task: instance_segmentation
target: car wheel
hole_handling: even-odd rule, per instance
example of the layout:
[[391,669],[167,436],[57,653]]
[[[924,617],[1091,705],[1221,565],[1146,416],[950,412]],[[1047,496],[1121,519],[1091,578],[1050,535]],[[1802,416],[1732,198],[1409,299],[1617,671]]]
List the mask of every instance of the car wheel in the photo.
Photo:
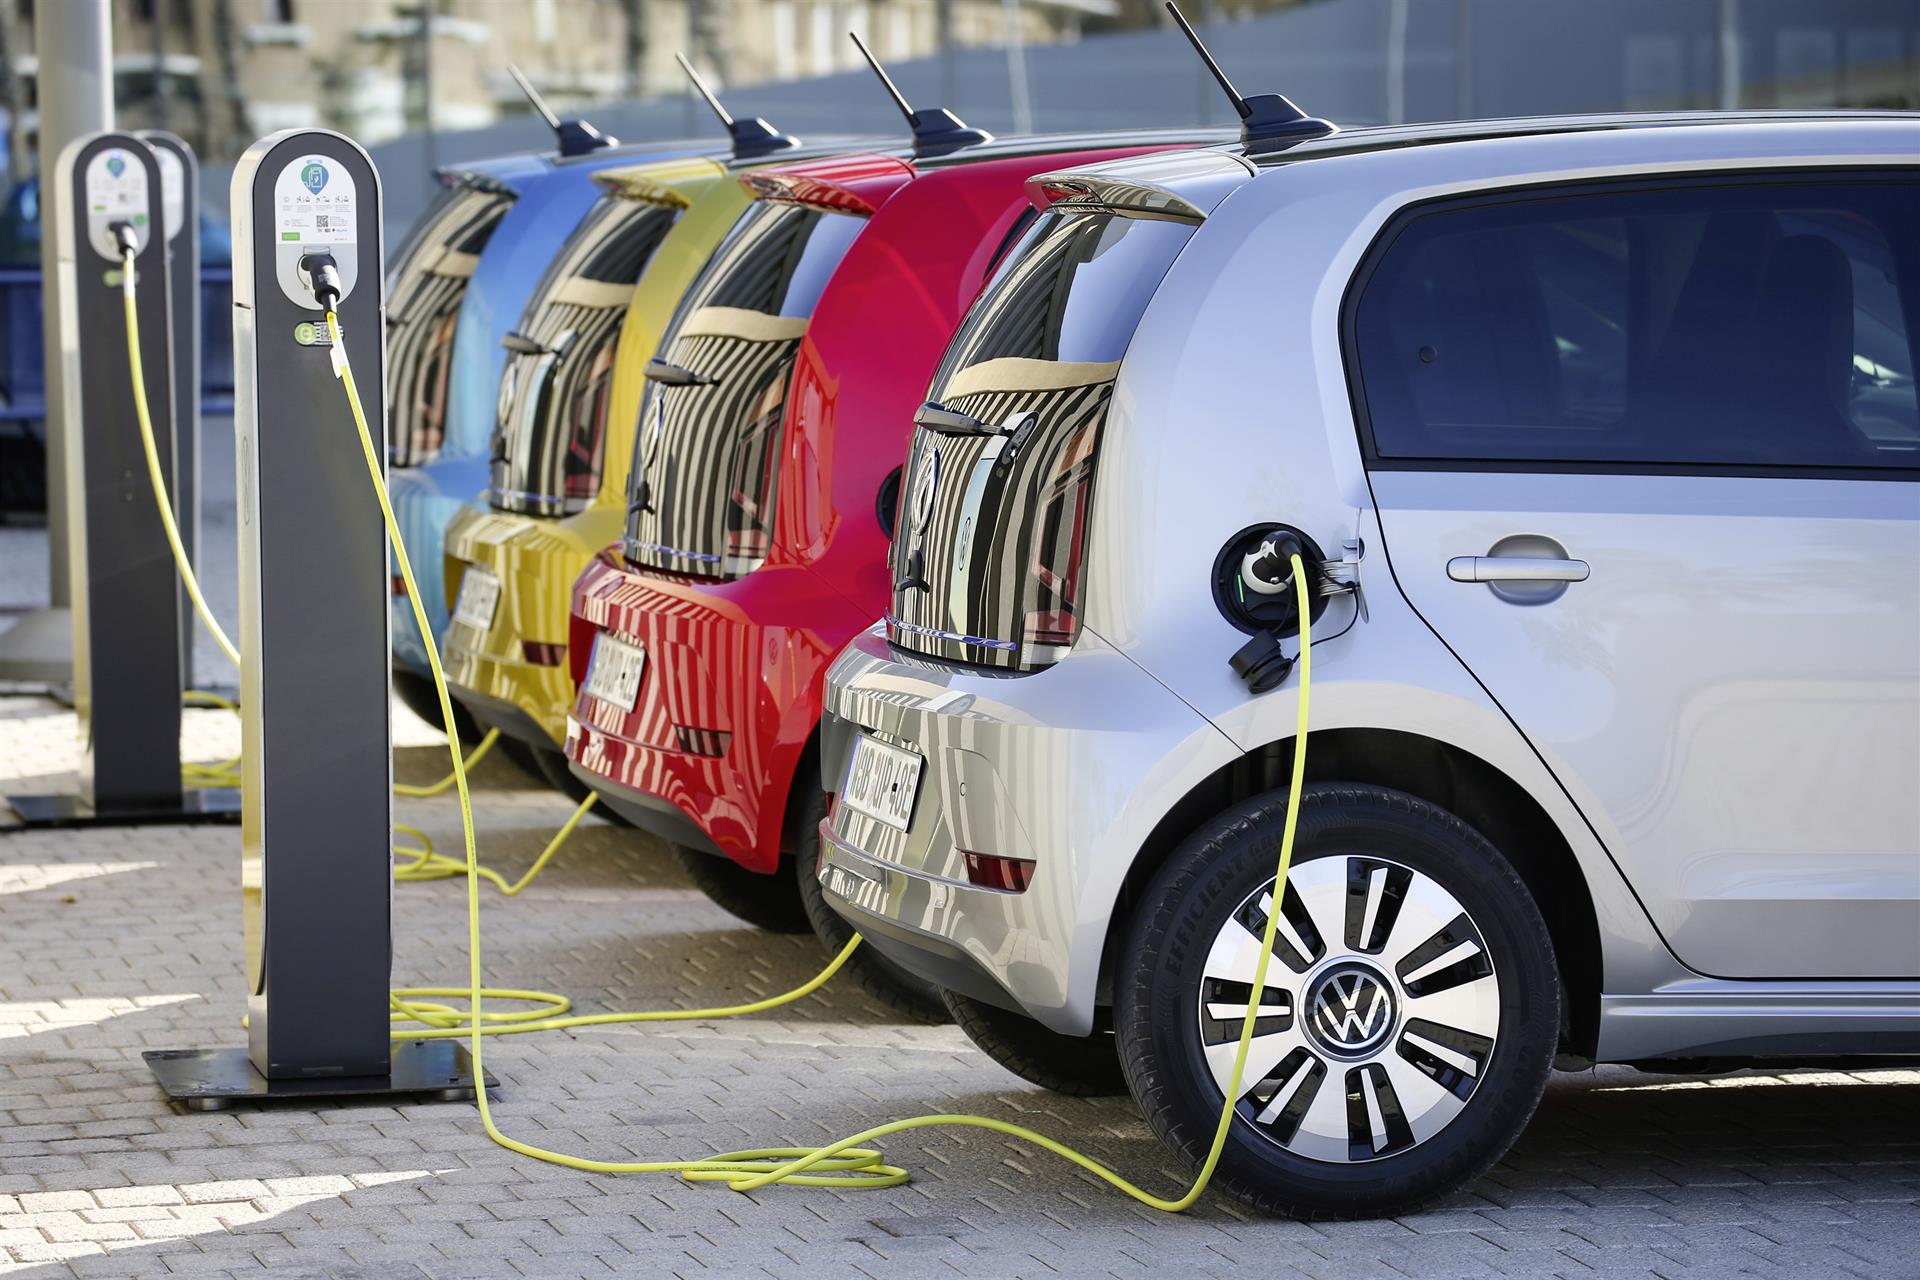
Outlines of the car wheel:
[[[826,795],[816,790],[795,807],[795,857],[791,859],[801,901],[812,928],[830,955],[837,955],[852,939],[856,929],[829,906],[818,878],[819,825],[826,815]],[[951,1020],[936,987],[902,968],[868,943],[854,951],[836,978],[850,977],[871,997],[895,1012],[922,1024],[941,1024]]]
[[[1293,863],[1232,1127],[1215,1178],[1222,1187],[1262,1211],[1301,1217],[1387,1216],[1408,1211],[1470,1183],[1510,1148],[1541,1099],[1558,1041],[1560,990],[1550,939],[1538,908],[1511,865],[1482,836],[1450,813],[1404,793],[1371,786],[1323,783],[1303,794]],[[1115,1023],[1126,1077],[1152,1128],[1168,1145],[1198,1165],[1214,1138],[1271,903],[1287,804],[1272,792],[1236,807],[1184,841],[1157,875],[1128,931],[1115,976]]]
[[722,855],[712,854],[669,843],[672,856],[694,885],[718,906],[750,925],[776,933],[806,933],[811,927],[792,874],[784,864],[772,874],[753,872]]
[[544,781],[545,777],[540,760],[541,752],[530,744],[503,734],[496,746],[496,752],[529,777]]
[[1010,1072],[1045,1089],[1068,1096],[1091,1097],[1119,1096],[1127,1092],[1112,1032],[1099,1032],[1087,1037],[1064,1036],[1025,1016],[946,989],[940,995],[954,1023],[987,1055]]
[[[435,730],[444,730],[444,722],[436,689],[432,680],[409,670],[395,668],[392,673],[392,688],[402,704]],[[465,707],[456,700],[452,703],[454,726],[463,748],[470,752],[484,734]]]

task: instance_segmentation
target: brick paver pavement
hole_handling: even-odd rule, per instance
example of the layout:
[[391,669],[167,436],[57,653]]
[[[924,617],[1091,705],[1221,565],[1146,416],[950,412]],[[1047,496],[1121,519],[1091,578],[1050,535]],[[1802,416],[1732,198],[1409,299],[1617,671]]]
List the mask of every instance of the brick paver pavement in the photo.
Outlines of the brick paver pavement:
[[[1144,1211],[1027,1145],[977,1131],[912,1132],[885,1144],[915,1175],[907,1187],[870,1193],[775,1189],[745,1197],[664,1177],[596,1177],[527,1161],[489,1143],[470,1103],[172,1111],[139,1059],[142,1049],[239,1043],[243,986],[235,829],[153,828],[0,836],[0,1270],[23,1274],[421,1277],[638,1274],[694,1277],[1255,1275],[1300,1280],[1460,1276],[1873,1277],[1920,1276],[1920,1072],[1894,1071],[1668,1081],[1617,1070],[1559,1076],[1522,1144],[1486,1179],[1432,1211],[1394,1221],[1313,1225],[1263,1220],[1216,1196],[1182,1219]],[[886,1118],[940,1110],[1001,1115],[1060,1135],[1162,1189],[1182,1182],[1128,1102],[1067,1100],[1024,1085],[972,1049],[956,1030],[903,1025],[850,987],[828,987],[799,1005],[750,1019],[620,1028],[492,1041],[487,1061],[501,1081],[496,1112],[507,1133],[562,1150],[632,1159],[824,1141]],[[486,965],[491,982],[565,990],[587,1011],[722,1004],[768,995],[801,983],[824,959],[813,939],[758,934],[706,903],[650,839],[592,818],[541,881],[516,900],[486,902]],[[462,886],[452,881],[396,887],[397,983],[453,983],[464,974]],[[524,868],[568,809],[501,760],[478,771],[484,856],[501,868]],[[75,719],[51,701],[0,697],[0,785],[72,785]],[[434,735],[402,713],[398,771],[406,781],[437,776],[445,756]],[[189,756],[212,760],[235,745],[231,718],[189,713]],[[456,849],[457,815],[450,801],[401,801],[400,814]]]
[[[150,828],[59,834],[0,834],[0,1271],[29,1276],[501,1277],[626,1274],[713,1277],[1255,1276],[1297,1280],[1513,1275],[1685,1279],[1920,1277],[1920,1071],[1666,1080],[1617,1069],[1557,1077],[1530,1131],[1490,1176],[1432,1211],[1394,1221],[1313,1225],[1262,1220],[1216,1196],[1179,1219],[1147,1212],[1028,1145],[978,1131],[915,1131],[885,1145],[915,1176],[901,1189],[860,1193],[775,1188],[749,1197],[664,1177],[594,1177],[521,1159],[489,1142],[470,1103],[240,1110],[175,1114],[149,1079],[142,1049],[239,1044],[244,982],[234,828]],[[903,1025],[850,987],[829,986],[803,1003],[751,1019],[642,1026],[493,1040],[486,1061],[501,1081],[495,1113],[508,1133],[561,1150],[632,1160],[824,1141],[890,1118],[941,1110],[1000,1115],[1060,1135],[1158,1189],[1185,1185],[1129,1102],[1061,1099],[1007,1075],[952,1029]],[[792,988],[824,962],[814,940],[756,933],[706,903],[651,840],[591,818],[545,876],[520,898],[485,906],[489,981],[563,990],[585,1011],[729,1004]],[[450,882],[396,886],[396,983],[452,985],[465,977],[463,886]],[[0,697],[0,789],[70,789],[77,752],[74,716],[38,696]],[[527,866],[569,807],[498,759],[477,777],[484,857],[506,870]],[[208,424],[206,580],[216,609],[231,622],[234,602],[230,432]],[[0,614],[45,599],[45,534],[0,529]],[[404,711],[396,715],[398,776],[416,782],[441,774],[445,743]],[[189,759],[216,760],[238,748],[231,716],[192,710],[184,727]],[[446,801],[400,801],[399,814],[457,853],[457,811]],[[202,679],[225,676],[204,640],[197,656]]]

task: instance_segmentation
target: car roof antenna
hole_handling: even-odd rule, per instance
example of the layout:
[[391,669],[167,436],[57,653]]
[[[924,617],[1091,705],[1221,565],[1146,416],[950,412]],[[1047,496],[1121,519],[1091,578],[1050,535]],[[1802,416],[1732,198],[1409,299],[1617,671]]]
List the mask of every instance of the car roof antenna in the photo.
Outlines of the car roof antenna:
[[618,144],[618,139],[602,133],[584,119],[561,120],[515,64],[507,63],[507,70],[534,109],[555,133],[559,155],[563,157],[573,157]]
[[729,133],[732,143],[732,154],[735,159],[746,159],[800,147],[800,139],[781,133],[765,119],[758,117],[740,121],[731,115],[682,53],[676,52],[675,57],[693,88],[715,114]]
[[1173,0],[1166,0],[1166,8],[1224,92],[1240,118],[1242,147],[1251,155],[1282,151],[1299,143],[1336,133],[1337,125],[1323,119],[1307,116],[1295,103],[1279,93],[1254,95],[1251,99],[1240,94]]
[[849,35],[909,124],[912,133],[915,159],[940,156],[965,148],[993,141],[993,134],[969,126],[951,111],[943,107],[915,110],[859,35],[849,30]]

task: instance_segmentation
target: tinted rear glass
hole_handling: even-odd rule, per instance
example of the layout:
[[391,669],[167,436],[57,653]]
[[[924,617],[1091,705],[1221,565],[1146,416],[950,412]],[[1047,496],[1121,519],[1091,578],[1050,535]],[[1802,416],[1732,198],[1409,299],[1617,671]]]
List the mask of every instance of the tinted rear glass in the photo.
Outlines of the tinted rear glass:
[[636,565],[691,575],[728,578],[749,572],[765,559],[770,541],[786,396],[799,346],[818,298],[866,220],[853,214],[761,201],[745,212],[682,301],[660,345],[659,361],[681,372],[678,384],[650,378],[643,397],[630,486],[626,555]]
[[394,466],[418,465],[432,459],[444,441],[450,361],[459,312],[480,253],[514,200],[509,193],[451,187],[442,192],[396,259],[389,273],[387,292],[389,455]]
[[534,293],[508,341],[509,352],[501,385],[493,444],[490,499],[500,509],[538,515],[563,515],[581,510],[596,496],[605,461],[606,419],[614,353],[632,291],[648,260],[678,217],[679,208],[612,194],[600,198],[572,235]]
[[1594,191],[1439,209],[1411,219],[1379,260],[1354,313],[1354,340],[1375,451],[1384,459],[1474,459],[1512,462],[1902,469],[1920,466],[1920,402],[1916,402],[1914,337],[1920,333],[1920,182],[1877,177],[1817,176]]
[[978,425],[963,431],[919,427],[910,448],[891,560],[895,589],[888,624],[896,645],[942,658],[1023,671],[1056,659],[1076,634],[1099,441],[1119,364],[1163,275],[1194,229],[1190,225],[1101,214],[1047,214],[1025,234],[970,311],[933,380],[932,400]]

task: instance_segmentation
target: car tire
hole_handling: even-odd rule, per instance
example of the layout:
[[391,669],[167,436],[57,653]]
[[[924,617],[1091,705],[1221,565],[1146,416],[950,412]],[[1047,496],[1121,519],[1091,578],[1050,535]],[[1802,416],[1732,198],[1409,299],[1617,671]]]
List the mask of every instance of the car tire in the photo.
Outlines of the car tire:
[[591,792],[591,788],[571,772],[564,752],[558,748],[546,749],[539,747],[529,747],[533,763],[538,774],[555,790],[577,805]]
[[[1508,1150],[1533,1114],[1549,1077],[1560,1021],[1560,988],[1551,941],[1536,903],[1510,864],[1486,839],[1455,816],[1411,795],[1375,786],[1317,783],[1302,795],[1295,851],[1262,1003],[1277,1012],[1257,1022],[1238,1108],[1214,1181],[1262,1212],[1305,1218],[1390,1216],[1416,1209],[1473,1181]],[[1115,1024],[1125,1076],[1152,1129],[1197,1167],[1212,1143],[1267,917],[1286,813],[1284,793],[1269,793],[1236,806],[1183,841],[1141,896],[1115,967]]]
[[812,931],[791,870],[783,865],[772,874],[751,871],[721,854],[712,854],[669,843],[671,854],[692,883],[718,906],[746,923],[771,932],[792,934]]
[[[440,730],[445,727],[436,688],[432,680],[413,671],[396,667],[392,673],[392,687],[400,702],[433,729]],[[484,735],[469,711],[455,699],[452,704],[454,726],[463,748],[470,752]]]
[[525,742],[508,736],[503,733],[496,747],[496,752],[530,778],[546,781],[540,760],[541,750]]
[[[812,929],[830,956],[837,955],[854,938],[855,928],[830,907],[818,878],[819,824],[826,816],[826,795],[815,788],[794,806],[794,832],[795,856],[791,859],[800,898]],[[902,968],[870,944],[863,944],[850,956],[835,980],[851,977],[869,996],[893,1011],[916,1022],[933,1025],[951,1020],[937,987]]]
[[989,1057],[1016,1076],[1053,1092],[1076,1097],[1112,1097],[1128,1092],[1112,1032],[1098,1031],[1087,1037],[1066,1036],[1049,1029],[1034,1019],[949,990],[940,993],[953,1022]]

